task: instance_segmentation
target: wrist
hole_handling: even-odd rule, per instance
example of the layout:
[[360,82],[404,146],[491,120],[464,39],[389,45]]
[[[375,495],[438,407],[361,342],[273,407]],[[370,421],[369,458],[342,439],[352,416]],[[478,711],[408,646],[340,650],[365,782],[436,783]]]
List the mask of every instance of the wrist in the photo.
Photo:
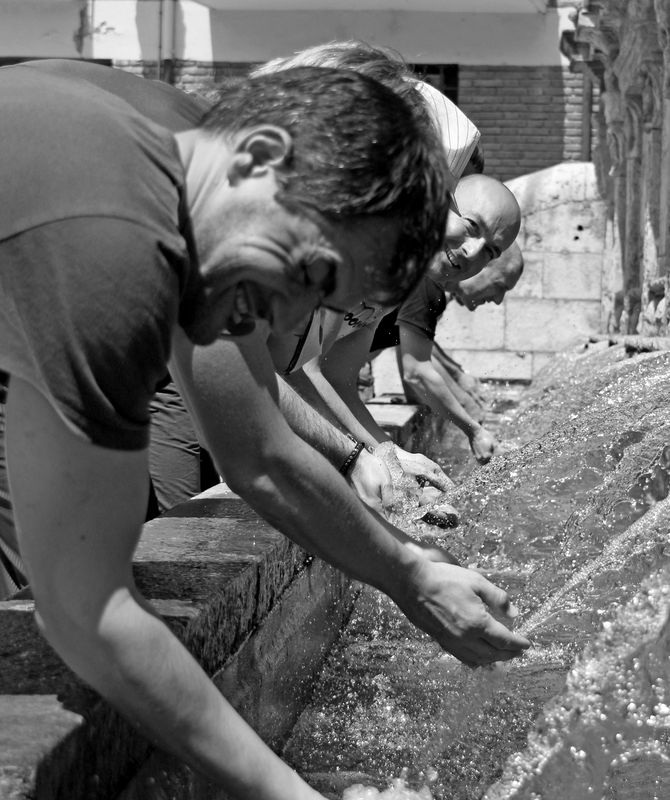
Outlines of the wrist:
[[476,421],[472,421],[471,425],[468,426],[467,436],[471,440],[482,431],[482,426],[478,423]]
[[362,451],[364,450],[365,444],[357,441],[353,448],[349,453],[340,466],[339,471],[344,477],[348,477]]
[[363,442],[358,440],[350,434],[346,433],[347,438],[353,445],[339,467],[339,472],[345,477],[349,477],[351,473],[354,469],[361,455],[366,452],[373,453],[372,448],[368,446]]

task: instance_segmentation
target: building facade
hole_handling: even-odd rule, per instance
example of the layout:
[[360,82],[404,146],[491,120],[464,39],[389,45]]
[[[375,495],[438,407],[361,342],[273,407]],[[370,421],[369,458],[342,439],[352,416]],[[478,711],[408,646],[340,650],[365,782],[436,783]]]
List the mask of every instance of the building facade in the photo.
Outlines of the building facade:
[[573,4],[558,0],[367,0],[290,0],[18,0],[0,0],[0,56],[6,63],[13,58],[64,57],[96,59],[194,91],[206,89],[225,76],[244,73],[250,65],[332,39],[359,39],[393,48],[462,106],[482,131],[488,173],[505,180],[568,160],[590,160],[592,84],[585,74],[571,71],[569,60],[559,52],[562,33],[571,26],[570,15]]
[[[439,338],[486,378],[528,380],[558,347],[607,328],[608,309],[600,309],[598,291],[610,306],[621,285],[602,273],[602,260],[594,257],[593,247],[606,248],[605,239],[615,228],[603,232],[599,197],[592,198],[592,215],[582,228],[603,236],[596,246],[589,237],[588,253],[578,250],[587,238],[574,230],[564,211],[580,202],[584,172],[579,166],[590,163],[603,147],[602,107],[611,98],[599,72],[574,55],[582,45],[569,48],[566,43],[578,39],[574,24],[584,18],[578,2],[557,0],[227,0],[0,0],[0,58],[6,63],[22,58],[57,57],[95,59],[153,79],[165,80],[188,91],[205,92],[223,78],[246,73],[251,65],[333,39],[357,39],[393,48],[422,75],[456,101],[481,130],[487,173],[512,184],[523,194],[524,225],[519,242],[526,255],[526,271],[519,286],[500,309],[488,307],[440,329]],[[562,182],[564,207],[554,198],[553,212],[547,213],[546,184],[564,163],[577,165],[576,184]],[[539,238],[534,227],[539,220],[565,220],[565,231],[555,224]],[[578,284],[569,284],[566,275],[576,276]],[[600,166],[597,175],[607,175],[607,167]],[[526,335],[536,327],[543,336]]]
[[600,87],[600,100],[596,110],[597,124],[596,141],[593,156],[612,225],[612,235],[609,239],[608,257],[620,274],[620,286],[610,299],[612,307],[612,332],[627,334],[668,335],[668,314],[666,303],[670,257],[670,0],[583,0],[573,16],[573,28],[562,35],[562,51],[569,56],[573,70],[586,74]]

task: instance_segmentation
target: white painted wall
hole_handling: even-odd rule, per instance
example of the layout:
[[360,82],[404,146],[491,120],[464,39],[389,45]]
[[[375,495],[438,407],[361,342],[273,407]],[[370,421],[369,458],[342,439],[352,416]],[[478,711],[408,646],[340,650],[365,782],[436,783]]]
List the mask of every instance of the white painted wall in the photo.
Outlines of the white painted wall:
[[[392,47],[411,62],[476,64],[547,65],[563,63],[558,46],[561,30],[570,26],[567,9],[525,13],[480,13],[401,10],[341,10],[318,8],[329,3],[312,4],[317,8],[297,10],[220,9],[192,0],[88,0],[90,27],[83,53],[86,57],[131,60],[156,60],[161,56],[204,61],[260,61],[333,39],[356,38]],[[79,0],[0,0],[0,56],[77,56],[73,36],[79,25]],[[162,9],[162,38],[159,32]]]

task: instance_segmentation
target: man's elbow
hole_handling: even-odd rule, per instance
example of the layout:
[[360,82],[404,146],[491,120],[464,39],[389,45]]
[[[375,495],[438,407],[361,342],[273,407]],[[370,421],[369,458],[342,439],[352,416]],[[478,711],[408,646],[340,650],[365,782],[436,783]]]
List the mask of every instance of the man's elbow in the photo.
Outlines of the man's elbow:
[[429,376],[427,371],[416,365],[403,367],[403,379],[412,389],[419,390],[425,390],[429,383]]
[[225,474],[227,484],[232,491],[239,495],[255,508],[269,509],[277,504],[281,481],[287,472],[287,457],[292,448],[288,448],[283,452],[269,448],[264,448],[262,452],[249,453],[228,468]]

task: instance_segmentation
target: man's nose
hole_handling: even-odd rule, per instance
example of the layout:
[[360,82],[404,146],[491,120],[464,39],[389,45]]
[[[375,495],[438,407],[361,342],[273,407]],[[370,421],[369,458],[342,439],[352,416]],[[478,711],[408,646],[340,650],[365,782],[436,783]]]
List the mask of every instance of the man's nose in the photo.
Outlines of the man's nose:
[[486,247],[486,241],[482,238],[469,238],[464,244],[462,248],[469,264],[474,268],[481,270],[490,260]]
[[499,306],[502,302],[506,293],[502,292],[497,294],[494,298],[494,303]]

